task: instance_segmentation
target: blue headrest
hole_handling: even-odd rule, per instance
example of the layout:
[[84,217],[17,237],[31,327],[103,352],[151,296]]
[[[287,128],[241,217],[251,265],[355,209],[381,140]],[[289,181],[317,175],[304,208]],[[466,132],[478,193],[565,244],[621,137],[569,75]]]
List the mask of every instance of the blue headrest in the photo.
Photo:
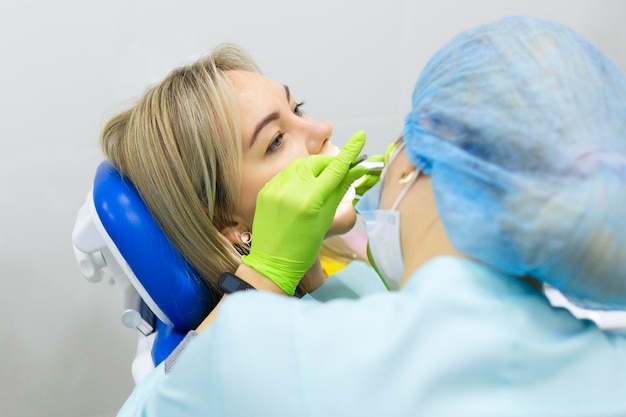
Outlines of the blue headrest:
[[[110,162],[104,160],[97,169],[93,189],[93,199],[98,216],[103,226],[145,291],[137,290],[149,307],[152,305],[149,299],[159,308],[165,317],[157,317],[162,321],[171,323],[172,327],[182,334],[197,327],[215,306],[218,300],[211,292],[194,269],[170,242],[154,219],[131,182],[120,174]],[[160,316],[159,312],[154,311],[155,315]]]

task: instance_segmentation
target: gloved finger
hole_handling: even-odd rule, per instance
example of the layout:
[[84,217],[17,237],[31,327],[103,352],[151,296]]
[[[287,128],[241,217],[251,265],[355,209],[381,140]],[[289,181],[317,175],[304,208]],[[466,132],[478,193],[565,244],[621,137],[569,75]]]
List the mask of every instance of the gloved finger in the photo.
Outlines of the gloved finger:
[[389,161],[389,160],[396,149],[398,145],[397,141],[390,143],[386,148],[382,161],[383,161],[386,166]]
[[324,205],[326,201],[338,184],[329,184],[319,179],[319,175],[336,157],[332,155],[312,155],[305,158],[298,158],[290,162],[288,166],[266,183],[257,196],[257,205],[266,204],[275,204],[279,201],[283,201],[283,204],[292,204],[297,203],[301,206],[314,210]]
[[368,173],[368,169],[366,167],[358,166],[358,165],[349,170],[345,181],[347,181],[351,184],[358,179],[362,177]]
[[330,190],[330,194],[327,200],[336,208],[343,199],[346,194],[352,185],[357,179],[361,177],[367,172],[367,168],[361,166],[357,166],[350,169],[341,183],[337,185],[336,189]]
[[305,174],[310,172],[314,177],[318,177],[327,167],[335,157],[331,155],[311,155],[311,156],[304,158],[304,160],[299,163],[300,165],[298,168],[299,171]]
[[360,153],[364,146],[366,137],[364,131],[358,131],[347,142],[336,157],[320,175],[326,184],[333,184],[333,189],[342,182],[351,163]]
[[[320,175],[320,184],[324,187],[320,189],[319,197],[324,201],[335,198],[341,193],[338,202],[348,189],[340,186],[344,181],[350,169],[350,166],[360,153],[365,143],[365,135],[363,131],[359,131],[353,135],[335,158]],[[352,175],[364,175],[367,169],[363,167],[359,167]]]
[[355,182],[355,188],[357,196],[363,196],[365,192],[366,192],[380,181],[380,173],[374,173],[368,172],[367,174],[360,178]]
[[349,165],[361,152],[365,143],[366,139],[365,132],[361,130],[352,135],[352,136],[342,148],[336,158],[338,162]]

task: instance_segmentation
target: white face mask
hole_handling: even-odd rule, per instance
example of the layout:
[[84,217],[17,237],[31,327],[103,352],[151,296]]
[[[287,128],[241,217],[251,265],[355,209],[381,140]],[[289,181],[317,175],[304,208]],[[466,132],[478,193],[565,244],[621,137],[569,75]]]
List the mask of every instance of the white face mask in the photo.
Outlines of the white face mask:
[[380,209],[380,199],[385,172],[381,176],[379,182],[366,193],[356,205],[357,212],[362,216],[365,222],[368,236],[368,245],[374,266],[382,277],[389,289],[398,290],[401,282],[404,268],[401,248],[400,231],[400,215],[396,208],[400,202],[419,175],[419,171],[416,169],[390,209]]

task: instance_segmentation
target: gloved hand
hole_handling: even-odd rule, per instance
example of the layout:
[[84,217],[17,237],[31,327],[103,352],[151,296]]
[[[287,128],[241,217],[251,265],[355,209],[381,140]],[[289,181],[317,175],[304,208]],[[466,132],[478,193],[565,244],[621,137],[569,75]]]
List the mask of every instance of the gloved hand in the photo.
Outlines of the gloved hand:
[[[362,177],[355,182],[355,190],[358,197],[352,202],[356,204],[356,203],[361,196],[372,187],[380,180],[382,169],[376,169],[374,170],[368,170],[363,177]],[[384,163],[384,155],[374,155],[366,159],[369,162],[377,162]]]
[[314,155],[307,158],[295,160],[266,184],[258,194],[252,232],[253,242],[249,255],[242,256],[243,263],[253,268],[267,277],[279,286],[285,293],[293,295],[299,282],[319,255],[323,239],[333,220],[337,207],[348,189],[355,180],[365,174],[367,168],[356,166],[350,169],[350,163],[360,154],[365,142],[365,134],[361,131],[353,135],[337,156],[323,155]]
[[[353,199],[353,203],[356,204],[359,198],[379,181],[382,170],[382,169],[368,170],[364,176],[355,182],[355,189],[357,198]],[[377,162],[382,163],[382,167],[386,166],[393,152],[397,146],[397,142],[393,142],[387,146],[384,155],[374,155],[368,158],[367,161],[376,163]]]

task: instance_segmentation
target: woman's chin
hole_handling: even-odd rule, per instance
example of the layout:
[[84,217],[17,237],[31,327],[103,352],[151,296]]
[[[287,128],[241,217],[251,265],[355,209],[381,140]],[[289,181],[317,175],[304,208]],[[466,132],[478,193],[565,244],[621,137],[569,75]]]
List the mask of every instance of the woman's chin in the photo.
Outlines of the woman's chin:
[[357,215],[352,201],[342,201],[338,207],[333,221],[326,236],[326,238],[347,233],[354,227],[357,219]]

